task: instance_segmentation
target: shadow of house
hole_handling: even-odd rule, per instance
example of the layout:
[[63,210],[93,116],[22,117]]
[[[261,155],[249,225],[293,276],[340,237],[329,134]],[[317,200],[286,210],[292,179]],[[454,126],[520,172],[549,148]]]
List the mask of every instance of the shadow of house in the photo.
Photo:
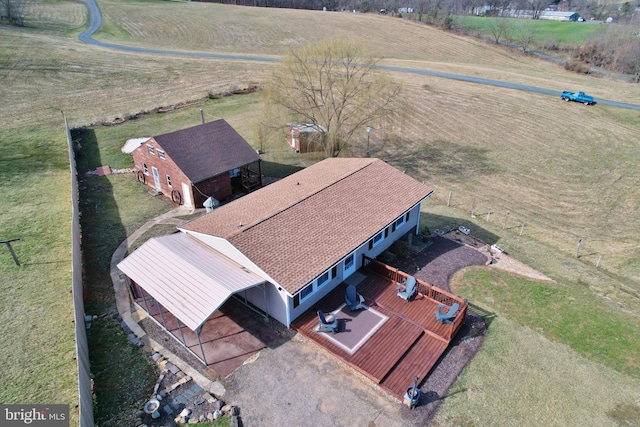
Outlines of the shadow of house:
[[199,208],[210,197],[222,201],[232,196],[234,187],[244,192],[250,192],[262,186],[262,176],[260,168],[260,156],[223,118],[215,121],[142,140],[139,146],[131,151],[139,181],[146,184],[172,199],[174,203]]

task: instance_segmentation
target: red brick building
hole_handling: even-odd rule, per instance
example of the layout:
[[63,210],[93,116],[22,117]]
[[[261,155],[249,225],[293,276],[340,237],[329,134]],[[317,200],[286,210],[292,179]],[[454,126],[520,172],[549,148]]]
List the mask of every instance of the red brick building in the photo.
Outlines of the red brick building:
[[196,207],[202,207],[205,200],[212,197],[220,201],[227,199],[232,195],[234,187],[240,190],[249,192],[262,186],[259,154],[224,120],[221,119],[185,129],[149,138],[132,152],[138,180],[160,191],[176,203]]

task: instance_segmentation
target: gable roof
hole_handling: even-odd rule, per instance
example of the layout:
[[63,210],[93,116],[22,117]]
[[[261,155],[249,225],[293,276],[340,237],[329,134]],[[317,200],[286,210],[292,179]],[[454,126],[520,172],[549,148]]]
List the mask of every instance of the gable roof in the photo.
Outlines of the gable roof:
[[175,233],[170,235],[152,238],[119,263],[118,268],[140,286],[193,331],[200,327],[233,293],[264,283],[263,279],[228,258],[185,233]]
[[153,137],[153,138],[193,183],[197,183],[237,168],[258,161],[260,157],[247,141],[240,135],[223,119],[214,121]]
[[293,294],[365,242],[386,226],[431,194],[432,190],[381,160],[365,158],[330,158],[238,199],[180,227],[183,230],[219,237],[227,240],[271,277],[289,293]]

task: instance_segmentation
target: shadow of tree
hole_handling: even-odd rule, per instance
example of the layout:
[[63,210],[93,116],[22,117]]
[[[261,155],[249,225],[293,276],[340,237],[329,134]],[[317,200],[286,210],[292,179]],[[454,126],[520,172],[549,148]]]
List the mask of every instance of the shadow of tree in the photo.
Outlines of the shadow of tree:
[[400,169],[413,176],[422,178],[437,177],[451,179],[467,179],[473,176],[487,176],[498,172],[498,166],[492,163],[487,154],[490,150],[483,148],[465,145],[445,140],[437,140],[426,143],[418,143],[401,138],[382,142],[382,149],[374,154]]

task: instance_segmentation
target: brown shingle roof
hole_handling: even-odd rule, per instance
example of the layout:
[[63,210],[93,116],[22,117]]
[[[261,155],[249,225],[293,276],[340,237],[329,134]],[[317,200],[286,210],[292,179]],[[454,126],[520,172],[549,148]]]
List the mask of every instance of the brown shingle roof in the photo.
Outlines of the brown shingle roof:
[[170,157],[192,182],[196,183],[259,160],[259,155],[223,118],[215,121],[153,137],[156,142],[163,148]]
[[332,158],[325,160],[222,207],[181,227],[186,230],[223,238],[227,240],[292,294],[326,270],[430,194],[432,190],[379,159],[352,159]]

